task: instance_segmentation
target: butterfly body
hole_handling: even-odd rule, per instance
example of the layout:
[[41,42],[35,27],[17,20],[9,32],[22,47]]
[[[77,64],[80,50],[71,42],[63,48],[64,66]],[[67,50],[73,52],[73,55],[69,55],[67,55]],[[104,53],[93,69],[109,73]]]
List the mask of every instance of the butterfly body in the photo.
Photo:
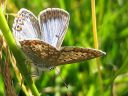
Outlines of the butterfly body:
[[50,8],[46,9],[39,14],[38,19],[34,16],[34,14],[29,11],[28,10],[23,8],[18,13],[19,17],[15,18],[13,26],[13,34],[16,39],[16,41],[20,43],[22,49],[29,59],[31,59],[34,65],[43,70],[44,69],[48,69],[59,65],[71,63],[75,63],[77,62],[86,60],[98,57],[104,55],[105,55],[105,53],[99,50],[94,49],[90,48],[72,47],[73,46],[65,47],[61,47],[61,45],[63,41],[69,22],[69,14],[65,10],[57,8]]

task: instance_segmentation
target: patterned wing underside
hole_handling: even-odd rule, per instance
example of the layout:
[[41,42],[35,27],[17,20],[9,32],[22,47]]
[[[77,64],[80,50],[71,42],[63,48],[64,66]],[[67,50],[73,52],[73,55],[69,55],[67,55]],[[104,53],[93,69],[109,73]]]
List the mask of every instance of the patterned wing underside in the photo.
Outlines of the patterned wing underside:
[[58,59],[57,60],[57,65],[65,64],[74,63],[81,61],[87,60],[102,56],[103,55],[105,55],[105,53],[99,50],[89,48],[85,48],[73,47],[63,47],[60,51],[60,55]]
[[60,49],[62,43],[67,29],[69,21],[69,17],[70,18],[68,13],[62,9],[56,8],[49,8],[41,12],[40,13],[39,18],[39,22],[42,34],[41,37],[42,35],[41,39],[53,46],[57,48],[58,49]]
[[63,65],[61,64],[75,63],[77,62],[86,60],[102,56],[103,55],[105,55],[105,53],[101,51],[94,49],[87,48],[71,47],[64,47],[59,50],[58,50],[52,46],[42,41],[38,40],[23,40],[25,41],[20,41],[20,43],[25,54],[33,61],[34,65],[35,65],[39,68],[43,70],[54,67],[54,66]]
[[57,59],[59,55],[59,51],[55,48],[52,46],[42,41],[38,40],[23,40],[25,41],[20,41],[20,43],[25,54],[32,60],[35,65],[43,70],[51,67],[56,66],[53,64],[55,64]]
[[34,16],[35,15],[28,10],[23,8],[19,11],[18,10],[17,16],[14,21],[13,28],[13,34],[17,41],[28,40],[35,39],[39,39],[41,36],[39,25],[37,18]]

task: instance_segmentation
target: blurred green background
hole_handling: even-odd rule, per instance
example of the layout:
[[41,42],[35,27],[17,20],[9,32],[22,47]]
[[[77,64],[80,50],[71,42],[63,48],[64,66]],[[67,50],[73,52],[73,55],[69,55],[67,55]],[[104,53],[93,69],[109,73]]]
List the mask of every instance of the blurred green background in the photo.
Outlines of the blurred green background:
[[[87,61],[69,65],[60,66],[57,68],[61,71],[59,75],[55,71],[57,70],[53,70],[45,72],[35,81],[37,86],[38,90],[43,93],[43,96],[68,96],[66,95],[72,96],[110,96],[111,79],[116,75],[117,77],[114,83],[114,89],[113,87],[114,96],[128,96],[128,73],[127,75],[128,69],[128,4],[127,0],[96,0],[96,7],[97,27],[98,41],[99,45],[99,49],[104,51],[108,54],[105,56],[100,58],[99,62],[101,66],[103,85],[103,91],[102,89],[103,94],[101,95],[100,88],[100,83],[96,61],[95,59]],[[21,8],[25,8],[31,11],[32,11],[37,17],[39,12],[45,9],[45,8],[52,7],[62,8],[66,10],[70,13],[70,21],[68,31],[64,40],[63,45],[64,46],[79,46],[91,48],[94,48],[94,41],[92,29],[91,3],[91,0],[8,0],[7,3],[6,12],[9,13],[17,13],[17,11]],[[14,85],[19,96],[24,96],[23,91],[20,90],[20,87],[17,82],[18,82],[15,76],[16,75],[12,75],[13,81],[12,81]],[[8,22],[11,29],[14,18],[13,16],[8,16]],[[0,93],[2,96],[3,92],[3,82],[1,78],[0,80]],[[64,84],[65,81],[68,86],[68,90]]]

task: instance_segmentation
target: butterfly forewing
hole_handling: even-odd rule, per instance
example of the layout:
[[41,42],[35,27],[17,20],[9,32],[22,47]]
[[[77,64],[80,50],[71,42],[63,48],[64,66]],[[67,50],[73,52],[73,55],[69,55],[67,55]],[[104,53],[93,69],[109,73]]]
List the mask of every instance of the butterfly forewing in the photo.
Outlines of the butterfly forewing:
[[59,57],[58,57],[56,65],[57,63],[57,65],[64,64],[68,64],[66,63],[70,64],[68,63],[74,63],[82,61],[87,60],[94,58],[99,57],[103,55],[105,55],[105,53],[99,50],[88,48],[73,47],[64,47],[62,48],[61,48]]
[[50,44],[58,49],[60,48],[64,38],[68,25],[69,21],[69,14],[65,11],[61,9],[57,8],[49,8],[41,12],[40,13],[39,18],[39,22],[42,34],[41,37],[42,35],[41,39],[46,42]]
[[40,39],[41,35],[41,34],[37,18],[34,16],[35,15],[28,10],[23,8],[21,9],[20,10],[17,14],[17,16],[14,21],[13,28],[13,34],[15,38],[17,41],[27,40],[31,39],[29,40],[36,39]]

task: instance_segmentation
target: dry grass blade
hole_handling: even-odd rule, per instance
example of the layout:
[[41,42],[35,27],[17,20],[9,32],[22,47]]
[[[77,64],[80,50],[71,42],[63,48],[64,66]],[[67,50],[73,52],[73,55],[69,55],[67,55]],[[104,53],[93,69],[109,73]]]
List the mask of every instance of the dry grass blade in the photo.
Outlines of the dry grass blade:
[[[6,96],[16,96],[16,94],[14,88],[11,83],[12,81],[11,75],[10,72],[10,67],[9,62],[10,64],[9,58],[10,60],[8,53],[9,55],[9,50],[3,38],[2,34],[0,34],[0,43],[1,51],[0,49],[1,53],[0,51],[1,55],[0,58],[1,56],[0,60],[1,58],[1,63],[0,68],[1,66],[1,72],[3,76],[4,80],[5,89],[6,93]],[[6,56],[3,56],[2,53],[3,52]],[[4,58],[3,60],[2,62],[2,58]]]
[[[95,49],[98,49],[98,41],[97,32],[96,19],[96,14],[95,9],[96,11],[95,6],[95,0],[91,0],[91,4],[92,14],[92,18],[93,30],[94,44]],[[100,91],[102,95],[103,93],[103,86],[102,73],[100,68],[101,66],[98,59],[96,59],[97,66],[99,78]]]
[[0,74],[2,71],[1,72],[2,68],[1,70],[2,65],[1,67],[2,63],[2,49],[3,41],[1,33],[1,30],[0,33]]
[[[10,67],[9,63],[11,62],[15,72],[17,78],[19,83],[19,87],[20,85],[22,89],[26,95],[27,96],[28,96],[28,93],[26,88],[22,81],[23,80],[21,75],[16,65],[16,61],[14,57],[9,50],[8,46],[7,46],[3,37],[1,33],[0,34],[0,72],[2,72],[2,74],[5,80],[4,79],[5,83],[4,81],[5,85],[5,89],[7,85],[8,90],[7,88],[7,94],[13,94],[11,95],[6,95],[9,96],[16,96],[14,91],[13,90],[15,89],[10,87],[14,87],[10,84],[12,83],[11,79],[12,81],[10,71]],[[5,63],[5,68],[2,68],[3,64],[2,66],[2,50],[5,52],[6,56],[5,62],[4,65]]]

